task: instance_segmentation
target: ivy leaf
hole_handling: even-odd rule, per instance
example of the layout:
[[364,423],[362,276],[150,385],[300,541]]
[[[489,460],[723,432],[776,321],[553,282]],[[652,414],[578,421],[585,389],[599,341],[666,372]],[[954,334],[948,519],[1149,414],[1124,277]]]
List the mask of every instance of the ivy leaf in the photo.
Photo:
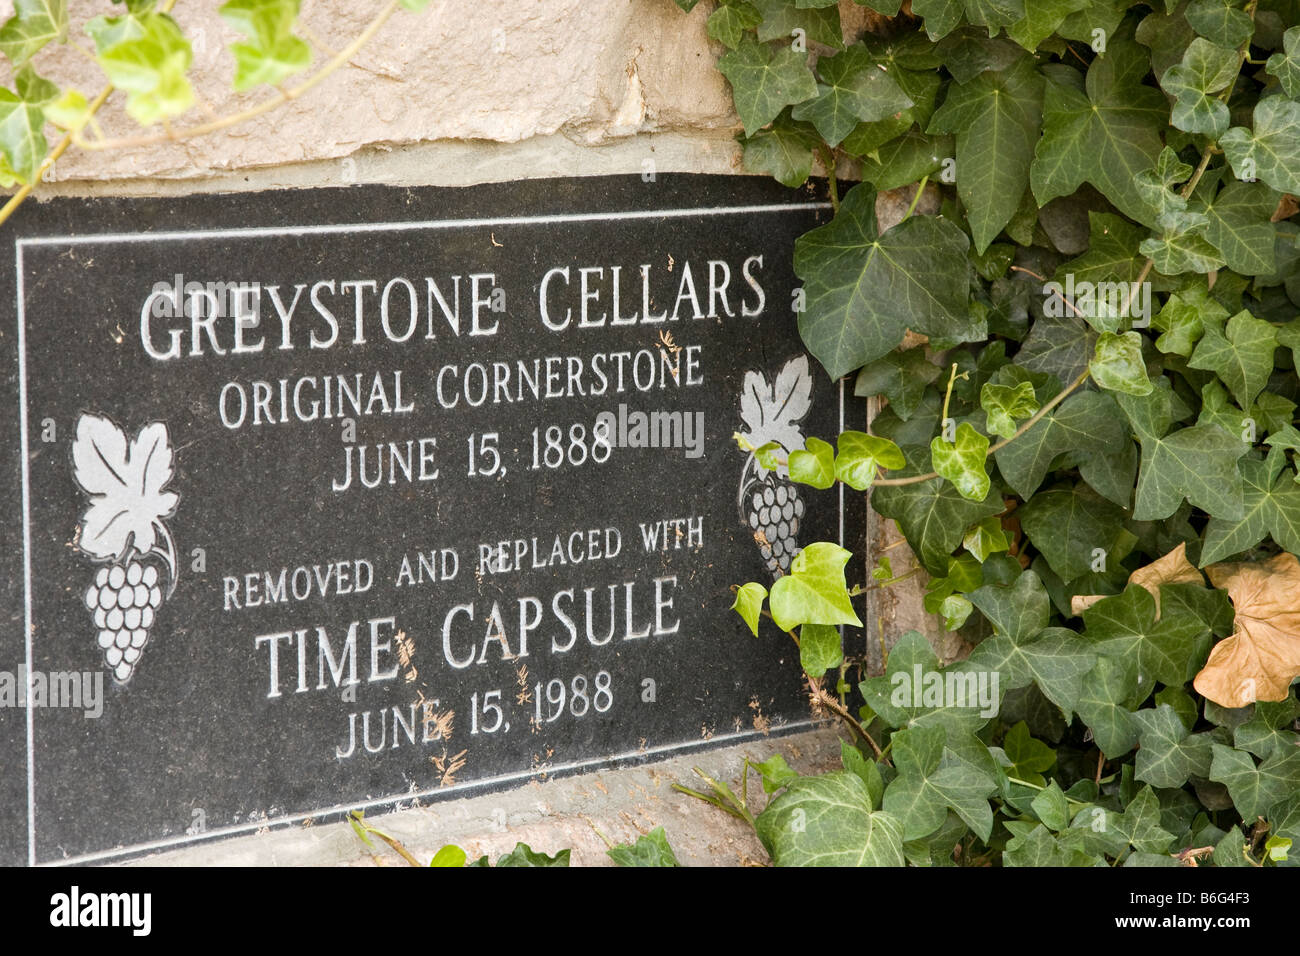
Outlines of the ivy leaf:
[[1284,52],[1273,53],[1269,58],[1265,68],[1268,73],[1277,77],[1286,95],[1294,99],[1300,96],[1300,27],[1292,27],[1283,34]]
[[1203,134],[1213,138],[1221,136],[1229,127],[1229,112],[1226,103],[1210,94],[1217,94],[1234,82],[1240,68],[1240,58],[1235,47],[1221,46],[1197,36],[1184,52],[1181,62],[1165,71],[1159,83],[1175,99],[1171,120],[1174,126],[1187,132]]
[[838,146],[860,121],[873,122],[900,113],[915,104],[887,73],[878,68],[865,47],[855,44],[842,52],[819,60],[817,69],[822,82],[817,84],[815,98],[798,103],[793,112],[794,119],[810,121],[830,146]]
[[1150,258],[1157,272],[1173,275],[1185,272],[1204,274],[1211,273],[1222,267],[1225,261],[1214,246],[1198,232],[1187,232],[1180,234],[1170,234],[1145,240],[1139,246],[1140,253]]
[[1280,96],[1270,96],[1259,101],[1253,111],[1254,128],[1233,127],[1222,136],[1219,143],[1238,178],[1247,181],[1259,179],[1281,192],[1300,193],[1300,104]]
[[1149,694],[1153,679],[1171,687],[1181,687],[1189,678],[1189,667],[1195,667],[1204,651],[1204,645],[1198,655],[1197,647],[1210,633],[1203,621],[1185,612],[1158,615],[1158,605],[1148,589],[1131,583],[1121,594],[1103,599],[1083,612],[1085,627],[1084,636],[1100,654],[1128,659],[1136,663],[1136,680],[1138,691],[1144,697]]
[[1252,719],[1237,726],[1233,731],[1233,740],[1235,748],[1247,751],[1262,759],[1292,751],[1300,740],[1291,728],[1295,720],[1300,714],[1300,704],[1290,695],[1285,701],[1274,703],[1257,702]]
[[[910,631],[901,637],[890,651],[885,675],[866,679],[858,684],[858,689],[867,705],[891,728],[936,726],[944,728],[951,737],[975,732],[988,723],[991,714],[981,713],[997,706],[998,700],[986,703],[969,698],[978,696],[979,673],[965,661],[942,669],[937,657],[925,637],[916,631]],[[941,693],[927,701],[924,683],[931,680],[942,682],[942,689],[950,686],[963,692],[974,689],[964,702]]]
[[836,49],[843,49],[842,30],[837,6],[833,5],[822,9],[800,8],[786,0],[750,0],[764,18],[758,28],[758,40],[765,41],[781,39],[788,43],[796,31],[801,31],[807,40]]
[[795,243],[794,270],[805,283],[808,307],[799,317],[800,334],[810,350],[834,380],[894,350],[908,328],[933,336],[958,335],[969,322],[969,289],[966,255],[969,243],[964,233],[950,220],[916,215],[880,235],[874,210],[875,192],[863,185],[848,192],[832,222],[802,235]]
[[737,48],[719,59],[718,68],[732,85],[735,107],[744,125],[746,135],[751,135],[774,120],[785,106],[801,102],[817,94],[816,80],[806,64],[806,55],[785,47],[774,50],[772,46],[747,37]]
[[640,835],[634,845],[618,845],[607,850],[607,854],[617,865],[625,867],[676,867],[680,865],[667,839],[663,826],[658,826],[648,834]]
[[1171,788],[1183,786],[1191,775],[1202,777],[1210,776],[1211,752],[1211,741],[1208,734],[1189,735],[1177,713],[1166,703],[1156,708],[1140,710],[1131,716],[1138,730],[1140,746],[1137,753],[1135,777],[1156,787]]
[[758,624],[763,604],[768,592],[761,584],[750,582],[738,587],[736,598],[731,608],[738,613],[749,627],[754,637],[758,637]]
[[1032,682],[1067,715],[1073,711],[1078,698],[1082,676],[1094,665],[1095,657],[1074,631],[1061,628],[1046,628],[1050,607],[1049,598],[1036,574],[1026,570],[1011,587],[986,585],[970,593],[968,598],[994,626],[995,635],[976,646],[968,661],[971,667],[1001,673],[1003,686],[1010,690],[1023,687]]
[[1228,386],[1237,402],[1244,408],[1249,407],[1267,383],[1273,369],[1273,357],[1277,344],[1277,332],[1270,323],[1257,319],[1248,312],[1243,310],[1228,320],[1224,332],[1212,324],[1205,325],[1204,334],[1188,363],[1191,368],[1213,371]]
[[1248,753],[1214,743],[1209,778],[1227,787],[1235,808],[1244,820],[1252,821],[1261,816],[1267,817],[1272,808],[1300,788],[1300,749],[1292,749],[1264,760],[1258,766]]
[[1300,613],[1294,597],[1300,584],[1300,563],[1293,554],[1285,552],[1265,561],[1213,565],[1206,570],[1216,588],[1227,589],[1235,610],[1235,633],[1214,646],[1205,665],[1193,682],[1196,690],[1212,702],[1228,708],[1244,707],[1257,701],[1286,701],[1292,680],[1300,674]]
[[[876,486],[872,494],[872,507],[880,516],[895,519],[917,558],[930,573],[943,576],[947,569],[947,559],[961,543],[966,529],[985,517],[1001,512],[1005,507],[996,490],[991,490],[982,502],[967,500],[950,482],[938,477],[910,485]],[[922,461],[925,453],[923,447],[905,451],[911,461]]]
[[878,468],[899,469],[906,467],[907,462],[901,450],[891,440],[855,431],[843,431],[838,438],[838,452],[834,465],[834,476],[839,480],[858,491],[863,491],[874,481]]
[[932,39],[938,39],[950,33],[959,23],[964,16],[968,22],[987,28],[989,37],[994,36],[1000,27],[1006,27],[1018,22],[1025,16],[1025,0],[913,0],[912,11],[914,15],[925,18],[926,31]]
[[710,16],[707,22],[707,32],[710,37],[724,44],[728,49],[735,50],[739,44],[746,30],[757,27],[762,22],[762,15],[753,5],[743,0],[725,0]]
[[952,152],[952,136],[931,136],[912,130],[876,150],[862,161],[862,181],[873,184],[878,190],[888,190],[911,184],[940,170],[944,161]]
[[192,105],[194,98],[191,86],[186,74],[192,62],[192,47],[173,19],[165,14],[151,12],[117,17],[96,17],[87,23],[86,29],[95,42],[98,61],[111,83],[127,92],[127,113],[145,127],[181,113]]
[[777,866],[903,866],[903,824],[889,813],[873,810],[870,795],[865,784],[857,775],[847,771],[836,771],[822,775],[797,779],[756,818],[756,832]]
[[1136,190],[1135,176],[1155,165],[1162,146],[1159,132],[1167,125],[1168,107],[1160,92],[1142,84],[1150,61],[1130,39],[1114,38],[1105,54],[1095,57],[1087,73],[1086,94],[1052,79],[1047,82],[1044,103],[1044,129],[1031,170],[1031,185],[1040,207],[1056,197],[1073,194],[1084,181],[1091,183],[1129,217],[1149,225],[1153,214]]
[[989,495],[990,481],[985,465],[990,440],[975,430],[969,423],[963,422],[956,429],[954,442],[948,442],[941,435],[933,439],[931,445],[932,468],[942,477],[952,482],[962,496],[973,501],[982,501]]
[[1040,408],[1032,382],[1024,381],[1013,387],[989,382],[983,385],[980,395],[980,404],[986,415],[986,428],[989,433],[1009,440],[1017,430],[1016,420],[1033,416]]
[[1188,200],[1173,188],[1189,179],[1193,173],[1193,168],[1179,160],[1176,152],[1171,147],[1164,147],[1154,168],[1138,173],[1135,183],[1144,200],[1157,211],[1156,226],[1166,234],[1180,234],[1205,225],[1207,221],[1203,215],[1188,214]]
[[773,619],[782,630],[788,631],[800,624],[809,623],[833,625],[842,624],[862,625],[851,604],[845,581],[844,568],[851,556],[850,552],[832,543],[816,542],[804,548],[792,562],[790,572],[777,580],[771,589],[769,601]]
[[495,864],[497,868],[516,867],[569,867],[571,851],[567,849],[560,850],[553,856],[533,850],[526,844],[519,842],[510,853],[500,857]]
[[975,249],[981,255],[1012,218],[1029,183],[1029,172],[1041,124],[1044,81],[1032,57],[1023,57],[1003,71],[986,70],[967,83],[950,85],[946,100],[932,118],[927,131],[956,134],[957,190],[966,210]]
[[1038,785],[1043,785],[1043,775],[1056,763],[1057,757],[1055,750],[1033,737],[1025,721],[1018,721],[1007,733],[1003,741],[1003,750],[1011,764],[1009,776]]
[[964,536],[962,544],[981,564],[992,554],[1007,551],[1010,545],[1000,519],[996,516],[990,516],[973,525]]
[[1124,511],[1083,484],[1058,486],[1038,493],[1016,512],[1026,535],[1053,569],[1064,581],[1072,581],[1092,571],[1098,550],[1104,555],[1109,553],[1124,525]]
[[1238,520],[1228,520],[1211,515],[1206,527],[1205,541],[1201,556],[1202,565],[1207,565],[1252,548],[1268,536],[1285,549],[1293,553],[1300,552],[1300,485],[1296,485],[1296,472],[1290,468],[1282,469],[1286,455],[1279,449],[1270,453],[1266,461],[1243,459],[1238,464],[1243,483],[1243,513]]
[[1055,838],[1043,825],[1035,825],[1031,830],[1008,841],[1003,856],[1003,865],[1017,867],[1040,867],[1093,866],[1097,860],[1080,849],[1066,844],[1066,839],[1080,840],[1072,831],[1061,838]]
[[48,145],[43,133],[44,115],[41,108],[25,101],[6,89],[0,89],[0,151],[3,155],[7,169],[24,183],[33,182],[48,151]]
[[817,144],[817,138],[803,126],[787,119],[784,114],[776,119],[770,128],[760,130],[745,140],[743,146],[743,161],[746,168],[754,172],[770,175],[783,185],[792,188],[800,187],[812,173],[813,151]]
[[1067,16],[1084,9],[1087,5],[1088,0],[1035,0],[1026,4],[1024,19],[1007,27],[1007,34],[1028,51],[1034,52],[1042,42],[1055,33]]
[[1232,521],[1242,516],[1242,482],[1236,463],[1248,447],[1216,425],[1196,425],[1158,437],[1135,422],[1142,453],[1133,518],[1138,521],[1167,519],[1186,500],[1209,513]]
[[14,0],[14,14],[0,28],[0,53],[4,54],[15,68],[20,67],[51,41],[63,42],[66,38],[68,26],[67,0]]
[[1232,0],[1191,0],[1184,14],[1187,21],[1198,34],[1222,46],[1237,48],[1252,36],[1254,29],[1254,22],[1250,14],[1235,6]]
[[218,9],[222,19],[237,31],[246,35],[250,40],[230,46],[236,59],[235,90],[242,91],[263,84],[274,85],[307,68],[311,61],[311,50],[308,44],[292,32],[299,14],[299,0],[229,0]]
[[839,667],[843,660],[840,634],[836,627],[816,624],[803,624],[800,629],[800,657],[802,669],[813,678],[821,678],[828,670]]
[[1222,255],[1228,268],[1245,275],[1269,275],[1277,270],[1275,230],[1269,219],[1280,198],[1275,190],[1262,183],[1230,182],[1208,203],[1195,203],[1192,208],[1204,214],[1208,221],[1203,235]]
[[982,839],[987,840],[992,832],[993,816],[988,799],[997,789],[996,780],[967,764],[951,764],[941,767],[946,731],[938,726],[910,728],[896,732],[892,739],[895,764],[900,774],[885,788],[883,809],[903,822],[905,840],[919,839],[937,830],[944,823],[949,807]]
[[903,421],[907,421],[920,402],[927,386],[939,377],[941,369],[926,359],[924,347],[892,351],[861,369],[855,384],[854,393],[857,397],[884,395],[895,414]]
[[814,437],[810,437],[806,440],[805,449],[792,451],[789,455],[788,462],[789,477],[791,481],[809,485],[816,488],[823,489],[831,487],[835,481],[835,470],[834,449],[829,443]]
[[1104,389],[1139,396],[1150,394],[1154,387],[1148,376],[1142,354],[1142,336],[1137,331],[1129,331],[1120,335],[1110,332],[1102,332],[1096,344],[1094,358],[1089,364],[1089,370],[1094,381]]
[[1125,702],[1133,697],[1137,689],[1137,662],[1132,657],[1103,655],[1096,660],[1096,666],[1083,677],[1076,709],[1083,722],[1092,732],[1094,741],[1107,759],[1114,760],[1132,750],[1138,739],[1131,712],[1125,707]]
[[761,773],[763,792],[771,794],[783,789],[799,777],[797,773],[789,767],[785,759],[781,754],[777,753],[764,762],[751,765]]
[[1126,841],[1141,853],[1163,854],[1170,849],[1176,837],[1161,827],[1162,818],[1160,800],[1150,785],[1143,787],[1129,804],[1124,813],[1115,819],[1116,828]]
[[1056,458],[1063,453],[1082,450],[1085,461],[1098,456],[1121,454],[1131,442],[1114,401],[1103,393],[1081,391],[1071,396],[1047,414],[1017,439],[995,452],[994,456],[1002,476],[1017,494],[1028,500],[1039,486]]
[[[1147,234],[1146,230],[1134,225],[1120,216],[1090,210],[1088,215],[1090,231],[1088,251],[1066,264],[1065,271],[1073,274],[1077,283],[1086,281],[1095,283],[1108,282],[1132,283],[1136,281],[1145,264],[1144,258],[1138,254],[1138,247]],[[1082,302],[1078,306],[1087,313]]]
[[1069,805],[1066,797],[1055,780],[1052,780],[1046,789],[1037,794],[1031,802],[1031,807],[1036,816],[1052,831],[1059,832],[1065,829],[1069,822]]

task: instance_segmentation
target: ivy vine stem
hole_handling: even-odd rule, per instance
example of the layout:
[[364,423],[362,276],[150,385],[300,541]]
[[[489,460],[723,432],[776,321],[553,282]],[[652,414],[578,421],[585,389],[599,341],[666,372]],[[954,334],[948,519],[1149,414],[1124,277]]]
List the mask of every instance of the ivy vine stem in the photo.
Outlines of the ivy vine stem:
[[[1090,371],[1086,369],[1075,380],[1044,405],[1009,437],[991,446],[986,453],[986,457],[1005,447],[1022,436],[1032,428],[1053,409],[1062,402],[1071,394],[1086,383],[1090,377]],[[872,486],[901,486],[921,483],[939,477],[937,471],[920,475],[889,479],[877,479]]]

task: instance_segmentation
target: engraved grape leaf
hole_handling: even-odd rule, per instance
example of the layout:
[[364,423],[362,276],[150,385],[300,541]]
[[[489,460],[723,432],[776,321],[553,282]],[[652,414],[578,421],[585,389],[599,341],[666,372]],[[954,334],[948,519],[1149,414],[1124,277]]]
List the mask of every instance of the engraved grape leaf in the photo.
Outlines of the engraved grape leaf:
[[[751,370],[745,374],[742,387],[741,416],[748,429],[742,437],[756,448],[775,441],[789,453],[805,448],[804,438],[798,424],[807,414],[811,406],[812,381],[807,355],[800,355],[786,363],[778,374],[774,384],[770,384],[761,372]],[[787,469],[782,465],[778,470],[783,476]],[[760,470],[764,473],[768,470],[760,464]]]
[[172,477],[172,453],[165,424],[154,423],[144,426],[129,444],[125,433],[107,418],[86,414],[78,420],[73,455],[75,481],[92,500],[83,517],[78,545],[83,552],[100,559],[125,558],[130,549],[142,554],[171,544],[162,520],[173,514],[180,498],[174,493],[163,490]]

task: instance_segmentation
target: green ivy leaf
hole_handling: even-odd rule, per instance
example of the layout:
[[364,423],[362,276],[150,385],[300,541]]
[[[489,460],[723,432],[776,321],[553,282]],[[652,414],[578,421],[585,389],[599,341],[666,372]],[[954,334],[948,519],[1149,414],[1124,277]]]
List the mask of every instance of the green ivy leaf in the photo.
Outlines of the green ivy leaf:
[[1026,4],[1025,17],[1018,22],[1007,26],[1007,34],[1028,51],[1032,52],[1059,28],[1064,20],[1071,14],[1081,11],[1087,6],[1087,0],[1034,0]]
[[1011,763],[1008,776],[1040,786],[1044,785],[1043,774],[1050,770],[1057,760],[1056,752],[1043,742],[1032,737],[1030,730],[1025,721],[1018,721],[1007,733],[1003,741],[1003,751]]
[[311,47],[292,32],[299,15],[299,0],[228,0],[218,9],[222,19],[237,31],[246,35],[250,40],[230,46],[237,61],[234,89],[241,91],[263,84],[274,85],[307,68],[311,61]]
[[1067,798],[1055,780],[1051,780],[1046,789],[1038,793],[1031,802],[1032,810],[1042,823],[1052,831],[1059,832],[1067,828],[1069,821],[1069,804]]
[[1287,96],[1294,98],[1300,97],[1300,27],[1290,27],[1283,36],[1284,52],[1272,53],[1266,64],[1266,71],[1277,77]]
[[1156,708],[1137,711],[1132,718],[1138,730],[1140,746],[1137,755],[1135,775],[1137,779],[1157,787],[1170,788],[1183,786],[1191,775],[1202,777],[1210,776],[1211,752],[1211,741],[1208,734],[1189,735],[1181,720],[1173,708],[1166,704]]
[[[983,518],[1001,512],[1005,506],[994,488],[982,502],[974,502],[962,496],[952,484],[941,478],[932,479],[910,485],[876,486],[872,493],[872,508],[882,516],[894,519],[922,565],[932,574],[945,575],[947,568],[947,559],[961,543],[966,529]],[[925,449],[919,447],[905,452],[912,461],[924,460]]]
[[1085,180],[1095,186],[1126,215],[1149,225],[1153,214],[1138,192],[1134,181],[1137,174],[1155,165],[1162,146],[1159,132],[1167,125],[1168,107],[1160,92],[1142,84],[1150,61],[1130,39],[1113,38],[1106,53],[1094,59],[1086,77],[1086,94],[1052,79],[1047,82],[1044,103],[1044,129],[1031,170],[1031,186],[1040,206],[1057,197],[1073,194]]
[[1081,391],[1071,396],[1047,414],[1021,436],[993,454],[1003,477],[1016,493],[1027,501],[1041,484],[1056,457],[1067,452],[1078,452],[1086,462],[1105,456],[1120,454],[1132,444],[1113,400],[1103,393]]
[[1136,661],[1138,691],[1144,698],[1150,691],[1152,681],[1157,680],[1168,686],[1181,687],[1190,677],[1189,670],[1200,665],[1208,648],[1209,631],[1202,620],[1187,613],[1177,613],[1168,609],[1158,617],[1156,600],[1144,586],[1131,584],[1121,594],[1106,598],[1084,611],[1085,637],[1099,654]]
[[445,845],[434,854],[430,861],[429,866],[439,868],[461,868],[465,866],[467,861],[467,854],[461,847],[454,845]]
[[873,810],[866,784],[855,774],[845,771],[836,771],[815,777],[802,777],[792,782],[786,791],[772,801],[756,820],[757,834],[777,866],[904,866],[902,823],[889,813]]
[[963,546],[982,564],[992,554],[1007,551],[1010,546],[1000,520],[997,516],[990,516],[973,525],[963,537]]
[[1209,203],[1195,202],[1191,208],[1206,215],[1207,221],[1204,236],[1221,254],[1229,269],[1247,275],[1270,275],[1277,269],[1275,228],[1269,220],[1280,198],[1276,191],[1262,183],[1230,182]]
[[1286,550],[1300,554],[1300,490],[1294,469],[1283,467],[1286,459],[1283,449],[1275,448],[1265,461],[1242,459],[1238,464],[1243,484],[1243,510],[1239,519],[1231,520],[1212,514],[1208,522],[1200,562],[1203,567],[1252,548],[1268,536]]
[[950,33],[961,21],[963,17],[970,23],[987,28],[989,37],[994,36],[1000,28],[1015,24],[1025,17],[1025,0],[913,0],[912,11],[914,15],[925,18],[926,31],[932,39],[938,39]]
[[789,476],[791,481],[809,485],[821,489],[829,488],[834,484],[836,475],[835,450],[829,443],[814,437],[810,437],[806,440],[805,449],[791,452],[788,461]]
[[931,136],[912,130],[877,149],[862,161],[862,180],[880,190],[888,190],[918,182],[924,176],[932,175],[940,170],[945,159],[952,156],[952,136]]
[[607,854],[617,865],[625,867],[676,867],[680,865],[667,839],[663,826],[657,826],[648,834],[640,835],[634,844],[616,846],[607,850]]
[[982,254],[1013,217],[1029,182],[1029,172],[1041,124],[1044,81],[1032,57],[1025,56],[1003,71],[984,71],[966,84],[953,83],[943,104],[930,121],[928,132],[956,133],[957,191],[964,203],[975,249]]
[[1267,817],[1271,809],[1300,788],[1300,749],[1295,748],[1270,757],[1257,765],[1248,753],[1217,744],[1212,744],[1212,763],[1208,775],[1211,780],[1222,783],[1227,787],[1235,808],[1244,820],[1252,821],[1261,816]]
[[1181,62],[1165,71],[1160,81],[1162,87],[1175,98],[1171,120],[1173,125],[1185,131],[1217,138],[1227,131],[1229,124],[1229,108],[1220,98],[1210,96],[1224,90],[1236,79],[1241,63],[1235,47],[1224,47],[1198,36],[1184,52]]
[[817,137],[802,125],[794,122],[783,114],[775,120],[770,128],[760,130],[743,142],[743,163],[748,170],[769,175],[787,187],[795,188],[801,186],[811,174]]
[[1228,387],[1241,407],[1249,407],[1267,383],[1273,369],[1273,355],[1278,343],[1276,330],[1270,323],[1257,319],[1248,312],[1243,310],[1228,320],[1224,332],[1213,324],[1204,325],[1204,334],[1188,362],[1190,367],[1215,372]]
[[764,17],[758,28],[758,37],[760,41],[781,39],[789,43],[796,30],[801,31],[808,41],[814,42],[836,49],[843,49],[841,25],[837,6],[833,5],[822,9],[801,9],[786,0],[750,0]]
[[872,484],[879,468],[895,470],[905,468],[907,463],[902,452],[895,443],[887,439],[852,430],[848,430],[841,433],[838,439],[838,453],[834,462],[835,478],[858,491],[863,491]]
[[830,146],[837,146],[861,122],[874,122],[898,114],[915,104],[887,73],[879,69],[865,47],[859,44],[833,56],[820,59],[816,68],[822,82],[817,84],[815,98],[799,103],[793,110],[794,119],[810,121]]
[[1017,430],[1017,420],[1032,417],[1040,408],[1033,384],[1028,381],[1023,381],[1013,387],[990,382],[983,384],[980,395],[980,404],[986,415],[986,428],[989,433],[1009,440]]
[[806,56],[786,47],[774,50],[772,46],[746,37],[735,50],[719,58],[718,68],[732,85],[736,110],[742,121],[747,135],[752,135],[775,119],[786,105],[798,103],[817,94],[816,80],[806,64]]
[[11,62],[15,68],[21,66],[51,41],[63,42],[66,38],[68,26],[67,0],[14,0],[14,14],[0,28],[0,50]]
[[969,320],[969,285],[965,262],[969,241],[956,225],[945,219],[916,215],[881,235],[877,228],[874,191],[860,185],[846,194],[833,221],[800,237],[795,244],[794,269],[805,284],[807,308],[799,317],[799,330],[806,345],[834,380],[894,350],[908,328],[934,336],[959,334]]
[[508,854],[504,855],[497,860],[496,867],[568,867],[570,863],[571,850],[567,849],[560,850],[553,857],[533,850],[526,844],[521,842]]
[[1300,714],[1300,703],[1292,696],[1281,702],[1256,702],[1252,719],[1237,726],[1233,731],[1233,743],[1237,749],[1247,751],[1262,759],[1294,751],[1300,738],[1291,728],[1295,720]]
[[182,113],[192,105],[194,98],[190,83],[186,75],[192,61],[191,45],[173,19],[168,15],[151,12],[117,17],[97,17],[87,23],[86,30],[94,40],[98,54],[97,59],[111,83],[127,93],[127,113],[145,127]]
[[45,107],[57,100],[60,94],[59,88],[52,82],[38,75],[35,70],[29,63],[17,69],[14,76],[16,93],[28,103],[36,106]]
[[996,779],[967,764],[951,763],[941,766],[947,733],[941,726],[911,728],[896,732],[892,739],[894,759],[899,774],[885,789],[883,809],[903,822],[905,840],[919,839],[937,830],[944,823],[949,807],[982,839],[987,840],[992,832],[993,816],[988,799],[997,789]]
[[1142,336],[1135,330],[1120,335],[1110,332],[1103,332],[1097,340],[1094,357],[1089,364],[1089,370],[1094,381],[1100,386],[1108,390],[1139,396],[1150,394],[1154,387],[1148,376],[1142,354]]
[[731,608],[739,614],[748,626],[755,637],[758,637],[758,624],[764,601],[768,593],[762,584],[751,582],[738,587],[736,598]]
[[1120,507],[1104,499],[1084,484],[1067,485],[1038,492],[1017,512],[1026,535],[1063,581],[1071,581],[1092,571],[1099,551],[1105,556],[1109,554],[1124,526],[1125,514]]
[[1232,127],[1220,138],[1220,145],[1238,178],[1247,181],[1259,179],[1281,192],[1300,193],[1300,104],[1280,96],[1272,96],[1259,101],[1254,110],[1254,128]]
[[48,145],[43,133],[44,115],[41,108],[21,99],[8,90],[0,88],[0,151],[3,155],[7,169],[23,183],[33,183],[48,150]]
[[954,442],[947,441],[941,436],[934,437],[931,444],[932,467],[940,476],[949,480],[963,497],[975,501],[983,501],[990,493],[990,480],[985,466],[989,445],[989,439],[975,430],[969,423],[963,422],[957,427]]
[[762,22],[762,15],[752,4],[741,0],[724,0],[710,16],[707,22],[707,32],[710,37],[724,44],[728,49],[736,50],[746,30],[756,28]]
[[838,629],[832,626],[815,624],[803,624],[800,629],[800,657],[802,669],[810,676],[819,679],[829,670],[839,667],[843,660],[841,638]]
[[777,626],[786,632],[804,623],[833,625],[844,624],[862,625],[852,606],[845,581],[844,568],[851,556],[850,552],[832,543],[816,542],[804,548],[795,558],[788,573],[774,583],[769,596],[770,609]]
[[1096,666],[1084,676],[1076,709],[1083,722],[1092,732],[1094,741],[1107,759],[1113,760],[1129,752],[1137,743],[1137,731],[1125,702],[1133,697],[1137,688],[1137,661],[1130,657],[1103,655],[1097,659]]
[[1148,238],[1139,245],[1140,253],[1150,258],[1156,270],[1164,274],[1177,274],[1185,272],[1204,274],[1211,273],[1222,267],[1225,261],[1214,246],[1198,231]]
[[1198,34],[1220,45],[1235,48],[1239,47],[1251,37],[1254,31],[1254,22],[1250,14],[1236,6],[1232,0],[1191,0],[1184,14],[1187,21]]
[[[979,691],[979,673],[965,661],[942,669],[937,657],[924,636],[914,630],[901,637],[890,651],[885,675],[866,679],[858,684],[858,689],[870,709],[891,728],[937,726],[944,728],[950,739],[977,731],[992,719],[984,702],[974,700]],[[954,687],[954,695],[940,694],[928,699],[925,694],[925,681],[942,681],[943,687]],[[966,696],[963,701],[956,696],[959,691]],[[996,708],[998,701],[993,701],[989,706]]]
[[920,403],[926,387],[940,376],[940,369],[925,358],[925,348],[891,351],[881,358],[863,367],[857,378],[853,394],[858,397],[884,395],[895,414],[903,421],[907,421]]

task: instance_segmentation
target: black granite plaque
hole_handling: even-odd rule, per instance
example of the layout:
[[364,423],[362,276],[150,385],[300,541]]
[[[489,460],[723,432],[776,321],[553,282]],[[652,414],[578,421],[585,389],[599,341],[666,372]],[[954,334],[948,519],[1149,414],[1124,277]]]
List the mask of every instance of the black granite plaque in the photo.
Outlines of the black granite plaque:
[[835,488],[821,493],[761,472],[731,438],[736,431],[789,444],[861,423],[861,407],[801,350],[792,310],[792,241],[829,216],[826,205],[763,181],[725,177],[663,176],[527,182],[459,190],[368,187],[168,200],[62,200],[28,207],[4,230],[13,250],[3,289],[3,529],[0,656],[0,862],[89,861],[261,828],[659,755],[805,724],[794,645],[773,631],[756,641],[729,609],[732,585],[777,574],[799,543],[860,539],[862,518]]

